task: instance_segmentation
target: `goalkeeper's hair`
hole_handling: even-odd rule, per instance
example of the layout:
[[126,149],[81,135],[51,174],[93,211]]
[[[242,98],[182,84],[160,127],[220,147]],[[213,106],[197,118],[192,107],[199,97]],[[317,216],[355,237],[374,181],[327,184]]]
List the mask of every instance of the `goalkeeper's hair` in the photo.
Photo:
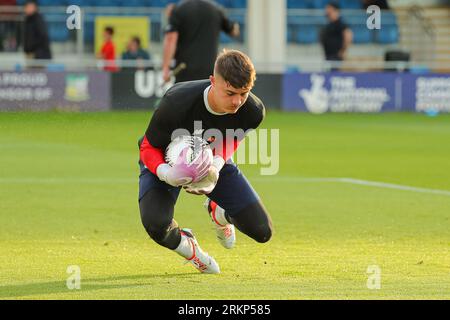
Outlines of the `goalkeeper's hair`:
[[237,89],[252,89],[254,85],[256,78],[256,72],[253,64],[249,57],[243,53],[239,51],[235,50],[230,50],[224,49],[220,54],[216,60],[214,72],[219,75],[227,82],[232,86]]

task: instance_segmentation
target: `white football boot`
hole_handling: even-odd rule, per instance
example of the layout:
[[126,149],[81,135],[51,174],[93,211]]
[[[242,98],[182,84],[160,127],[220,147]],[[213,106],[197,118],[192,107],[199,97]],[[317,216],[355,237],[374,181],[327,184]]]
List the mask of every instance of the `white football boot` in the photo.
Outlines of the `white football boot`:
[[219,206],[214,202],[209,199],[207,199],[204,205],[208,212],[210,216],[214,226],[216,232],[217,238],[222,246],[226,248],[226,249],[230,249],[234,247],[236,240],[236,236],[235,229],[234,225],[228,222],[225,217],[225,213],[224,209]]
[[216,274],[220,273],[220,268],[215,259],[205,252],[200,248],[197,241],[195,237],[190,229],[182,229],[180,230],[182,238],[179,247],[175,251],[181,255],[186,259],[186,263],[190,263],[198,270],[202,273],[211,274]]

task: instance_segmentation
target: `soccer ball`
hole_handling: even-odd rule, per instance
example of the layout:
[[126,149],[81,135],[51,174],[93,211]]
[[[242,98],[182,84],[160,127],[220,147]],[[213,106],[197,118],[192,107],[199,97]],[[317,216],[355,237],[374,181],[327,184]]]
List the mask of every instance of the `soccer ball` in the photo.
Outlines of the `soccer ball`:
[[200,181],[208,175],[209,169],[213,162],[213,154],[212,150],[207,142],[201,138],[196,136],[179,136],[170,143],[166,149],[165,154],[165,160],[171,167],[178,166],[184,171],[188,171],[193,183]]

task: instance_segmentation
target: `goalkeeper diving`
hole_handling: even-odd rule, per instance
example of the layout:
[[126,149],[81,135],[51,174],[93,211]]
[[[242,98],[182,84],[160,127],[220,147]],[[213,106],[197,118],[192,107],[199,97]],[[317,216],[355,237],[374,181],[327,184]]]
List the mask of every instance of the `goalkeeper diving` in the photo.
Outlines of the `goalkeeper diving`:
[[[245,136],[226,139],[228,130],[240,130],[244,132],[257,128],[264,119],[265,109],[260,99],[251,93],[256,77],[255,69],[249,57],[236,50],[223,51],[218,57],[215,63],[214,74],[209,79],[178,83],[167,91],[154,114],[140,144],[139,204],[142,223],[149,236],[158,244],[176,252],[188,261],[202,273],[220,273],[219,264],[207,253],[201,249],[192,231],[186,228],[180,228],[174,219],[174,208],[181,189],[195,195],[207,195],[205,207],[215,228],[218,240],[225,248],[230,249],[236,244],[236,229],[260,243],[264,243],[270,240],[273,230],[271,219],[256,192],[231,158]],[[192,135],[198,134],[196,124],[200,121],[204,131],[215,130],[221,133],[222,141],[217,141],[214,137],[207,142],[219,146],[212,149],[214,156],[205,178],[194,182],[192,178],[188,177],[182,167],[166,163],[165,150],[171,144],[174,131],[183,129]]]

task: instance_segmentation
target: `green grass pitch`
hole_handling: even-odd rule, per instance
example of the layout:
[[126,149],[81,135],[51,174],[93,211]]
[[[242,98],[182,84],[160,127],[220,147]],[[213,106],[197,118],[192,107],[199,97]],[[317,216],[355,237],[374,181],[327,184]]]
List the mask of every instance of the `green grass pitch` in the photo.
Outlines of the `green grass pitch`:
[[[237,248],[227,251],[217,242],[208,217],[202,206],[203,198],[182,193],[176,208],[176,219],[181,226],[193,228],[202,247],[216,258],[222,269],[221,275],[201,275],[191,265],[183,265],[181,258],[149,240],[140,222],[137,200],[138,165],[137,139],[144,132],[151,115],[143,112],[120,112],[85,114],[69,113],[0,113],[0,299],[419,299],[450,299],[450,114],[432,118],[418,114],[351,115],[315,115],[269,112],[263,127],[280,129],[280,170],[277,176],[259,176],[259,165],[240,166],[261,196],[272,216],[275,230],[272,240],[263,246],[237,233]],[[388,183],[424,189],[392,189],[385,185],[373,186],[317,178],[348,178]],[[67,267],[78,265],[81,271],[81,290],[69,290],[66,285]],[[381,289],[368,289],[368,267],[374,265],[381,269]],[[429,190],[444,190],[440,194]]]

